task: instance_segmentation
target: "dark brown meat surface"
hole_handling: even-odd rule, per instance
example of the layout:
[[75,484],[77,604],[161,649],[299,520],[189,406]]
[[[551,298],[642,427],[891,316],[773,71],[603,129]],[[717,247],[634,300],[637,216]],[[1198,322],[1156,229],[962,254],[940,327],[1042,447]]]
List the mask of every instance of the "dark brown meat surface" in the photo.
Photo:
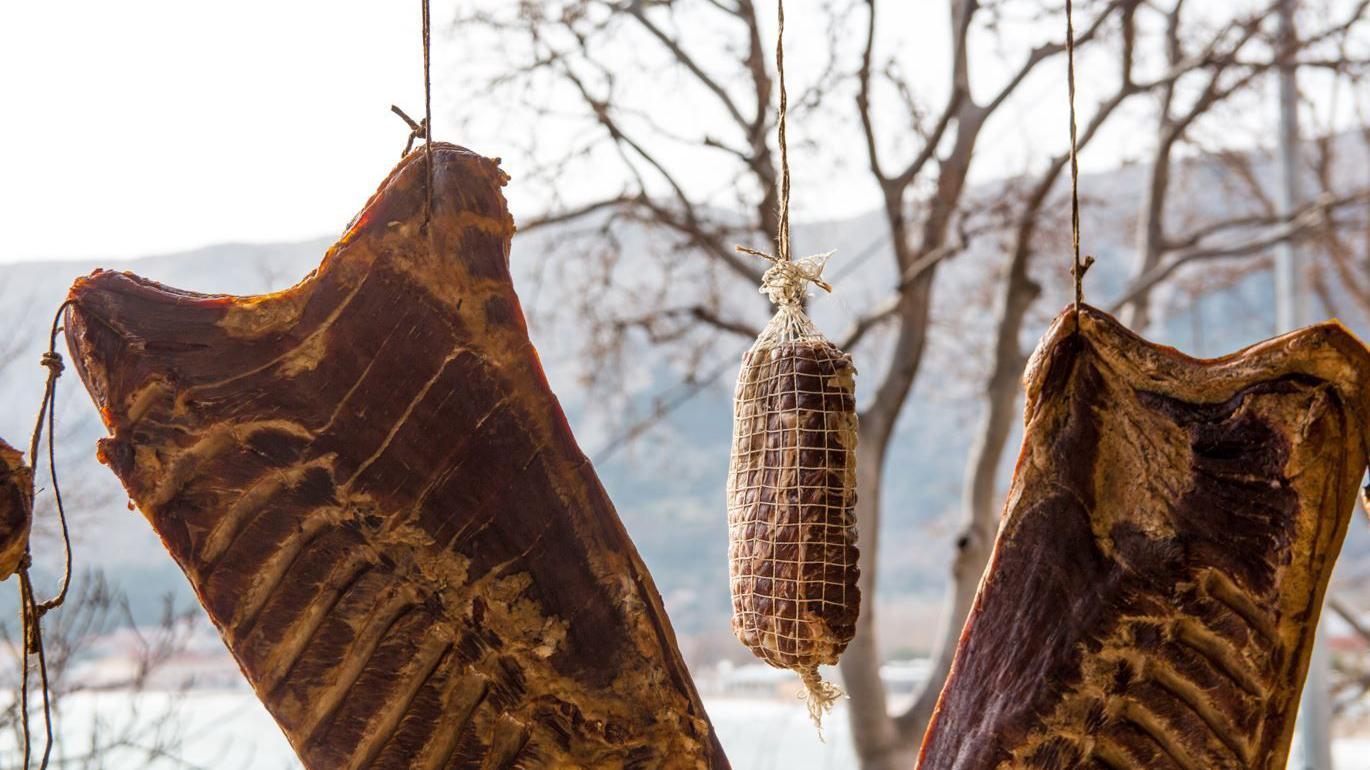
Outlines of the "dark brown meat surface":
[[656,588],[551,393],[529,338],[507,263],[513,224],[500,189],[507,179],[495,162],[449,144],[433,149],[433,211],[425,225],[425,152],[417,149],[396,168],[316,271],[295,287],[267,296],[243,297],[186,293],[125,273],[97,272],[75,283],[66,329],[76,365],[112,433],[98,449],[183,569],[257,693],[311,770],[540,767],[717,768],[727,764],[678,651]]
[[25,463],[22,453],[0,439],[0,580],[6,579],[17,571],[28,546],[31,527],[34,490],[31,470]]
[[990,768],[1207,770],[1283,768],[1323,595],[1351,517],[1367,463],[1366,431],[1370,423],[1370,352],[1337,323],[1312,327],[1216,360],[1199,361],[1144,341],[1101,312],[1086,308],[1077,335],[1072,311],[1062,314],[1035,354],[1027,374],[1026,434],[996,546],[922,749],[921,770],[986,770]]

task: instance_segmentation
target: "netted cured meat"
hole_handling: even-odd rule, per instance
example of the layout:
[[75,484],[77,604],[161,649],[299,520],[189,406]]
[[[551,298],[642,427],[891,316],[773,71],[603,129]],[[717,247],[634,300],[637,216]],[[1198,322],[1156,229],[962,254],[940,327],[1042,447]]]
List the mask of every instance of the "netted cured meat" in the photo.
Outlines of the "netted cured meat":
[[852,360],[819,334],[800,305],[805,283],[816,280],[822,262],[781,262],[768,271],[765,287],[779,307],[771,322],[744,357],[734,399],[734,433],[728,485],[729,553],[734,633],[754,654],[773,666],[796,670],[804,680],[811,714],[816,722],[839,693],[819,677],[818,665],[833,665],[854,635],[860,602],[858,557],[854,508],[856,499],[855,458],[857,431]]

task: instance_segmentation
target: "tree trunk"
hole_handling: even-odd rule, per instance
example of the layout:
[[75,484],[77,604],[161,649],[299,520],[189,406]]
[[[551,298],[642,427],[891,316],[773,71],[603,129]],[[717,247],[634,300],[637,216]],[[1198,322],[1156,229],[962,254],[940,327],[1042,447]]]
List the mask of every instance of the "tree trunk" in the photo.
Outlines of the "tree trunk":
[[[931,291],[936,272],[935,265],[924,272],[901,298],[900,327],[891,355],[892,367],[880,384],[872,404],[861,416],[861,443],[865,453],[858,453],[858,523],[863,552],[862,595],[867,597],[855,637],[842,658],[841,668],[850,699],[850,719],[855,747],[863,770],[909,767],[950,664],[947,651],[956,644],[942,644],[934,658],[937,662],[911,710],[896,719],[891,716],[879,671],[882,659],[874,630],[878,535],[881,517],[880,497],[874,485],[879,483],[893,430],[913,385],[921,361],[931,309]],[[947,243],[947,234],[962,196],[975,144],[987,113],[967,99],[960,108],[954,144],[939,164],[938,182],[931,209],[922,227],[920,248],[910,248],[902,218],[902,197],[886,201],[899,267],[906,270],[920,255],[934,252]],[[952,615],[974,595],[975,585],[971,582],[968,592],[958,588],[957,566],[953,564]],[[871,469],[863,477],[861,467]]]
[[[874,560],[867,557],[863,565],[861,578],[863,605],[855,636],[840,660],[843,682],[849,697],[848,706],[854,747],[863,768],[867,770],[886,770],[905,769],[912,766],[898,750],[899,734],[888,713],[887,693],[880,675],[881,655],[874,630],[876,614]],[[861,549],[864,554],[876,553],[879,545],[879,527],[865,525],[869,522],[878,522],[885,450],[873,439],[868,440],[864,434],[858,446],[857,474],[859,495],[857,505]]]
[[[1024,362],[1018,343],[1025,315],[1041,291],[1026,273],[1030,251],[1025,241],[1019,244],[1006,281],[1004,305],[997,325],[994,366],[984,392],[984,413],[969,456],[963,493],[964,520],[956,541],[946,608],[942,621],[937,652],[929,672],[928,684],[905,714],[899,720],[901,731],[922,737],[940,695],[940,684],[950,670],[964,622],[969,613],[982,573],[992,551],[998,523],[997,473],[1012,427],[1020,376]],[[1032,228],[1025,226],[1021,237],[1029,239]]]
[[[1163,140],[1154,157],[1147,190],[1143,200],[1137,230],[1137,243],[1135,267],[1135,275],[1146,275],[1158,264],[1163,251],[1164,221],[1164,205],[1169,186],[1170,144]],[[1120,318],[1125,324],[1141,333],[1145,332],[1151,322],[1150,292],[1146,292],[1125,307]]]
[[864,605],[854,638],[839,662],[849,698],[849,716],[854,744],[863,768],[871,770],[910,766],[902,761],[919,736],[902,731],[889,714],[886,694],[880,671],[882,660],[875,631],[876,621],[877,572],[881,514],[881,484],[885,462],[895,425],[914,381],[925,345],[934,271],[928,271],[904,294],[900,315],[900,329],[892,353],[893,364],[880,384],[871,405],[860,415],[860,439],[858,445],[858,499],[856,510],[863,563],[860,583]]
[[[1173,81],[1163,87],[1160,95],[1157,128],[1158,143],[1153,156],[1146,190],[1141,204],[1136,236],[1137,242],[1135,276],[1147,275],[1159,262],[1164,251],[1165,221],[1165,200],[1169,190],[1171,164],[1174,145],[1179,135],[1172,119],[1172,110],[1176,89]],[[1145,292],[1122,309],[1121,319],[1126,325],[1143,334],[1151,321],[1150,292]],[[1165,36],[1167,64],[1172,67],[1178,66],[1183,56],[1179,32],[1182,2],[1176,4],[1168,16]]]

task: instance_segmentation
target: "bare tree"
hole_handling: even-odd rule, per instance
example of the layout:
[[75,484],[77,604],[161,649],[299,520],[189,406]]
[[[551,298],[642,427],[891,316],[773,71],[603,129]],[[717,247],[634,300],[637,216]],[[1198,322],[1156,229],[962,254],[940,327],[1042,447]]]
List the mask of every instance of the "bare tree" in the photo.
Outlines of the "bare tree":
[[[1323,150],[1318,176],[1322,194],[1289,217],[1281,214],[1255,167],[1255,155],[1225,147],[1207,148],[1207,162],[1191,166],[1220,172],[1222,184],[1238,193],[1232,198],[1240,203],[1220,216],[1207,216],[1176,226],[1167,207],[1180,161],[1177,156],[1202,119],[1215,117],[1226,103],[1247,97],[1286,55],[1306,60],[1307,66],[1320,66],[1342,76],[1356,68],[1346,49],[1353,32],[1364,29],[1370,4],[1361,1],[1344,10],[1342,15],[1323,15],[1323,23],[1294,42],[1291,50],[1283,52],[1272,20],[1275,3],[1260,7],[1244,18],[1231,21],[1214,40],[1223,48],[1198,52],[1208,62],[1186,102],[1178,80],[1163,88],[1157,105],[1156,140],[1148,165],[1149,178],[1140,212],[1134,277],[1110,307],[1135,328],[1144,330],[1152,321],[1152,291],[1186,265],[1264,254],[1280,242],[1307,237],[1320,230],[1325,235],[1347,231],[1347,221],[1336,219],[1339,212],[1365,203],[1369,179],[1354,188],[1347,191],[1333,181],[1329,162],[1333,134],[1325,134],[1318,144]],[[1184,0],[1177,0],[1165,13],[1166,60],[1172,65],[1194,55],[1196,41],[1184,39],[1182,18],[1187,12]],[[1189,16],[1201,15],[1189,8]]]
[[[500,72],[493,84],[544,98],[534,85],[550,75],[581,97],[581,122],[600,128],[583,143],[569,147],[545,165],[553,175],[590,156],[616,158],[626,186],[592,202],[557,209],[522,228],[526,234],[552,222],[564,225],[601,217],[585,230],[598,252],[574,267],[586,280],[574,285],[575,312],[592,323],[591,357],[599,365],[621,354],[627,333],[641,331],[650,343],[693,343],[695,354],[684,356],[689,377],[699,373],[691,364],[723,334],[741,344],[759,330],[759,304],[748,319],[729,312],[732,286],[754,287],[761,270],[733,252],[734,243],[775,237],[774,159],[770,146],[772,75],[757,8],[751,1],[646,3],[585,0],[573,3],[526,3],[513,10],[478,13],[465,28],[494,29],[529,55],[514,72]],[[822,119],[847,119],[854,104],[870,174],[882,197],[894,278],[887,297],[856,318],[840,342],[850,348],[884,342],[874,359],[894,362],[862,389],[873,394],[861,412],[858,518],[863,540],[863,592],[868,598],[857,636],[843,658],[843,677],[850,695],[857,745],[868,767],[902,763],[917,741],[941,680],[936,673],[916,708],[898,719],[890,717],[880,676],[874,601],[881,522],[880,488],[888,449],[923,359],[937,265],[960,252],[972,236],[963,207],[977,144],[988,122],[1035,70],[1064,51],[1064,39],[1034,47],[1009,67],[1002,83],[982,96],[973,89],[972,31],[992,22],[983,4],[964,0],[952,3],[949,29],[952,81],[944,102],[934,110],[914,104],[914,86],[894,62],[877,59],[877,1],[830,4],[828,30],[840,30],[853,15],[863,20],[859,50],[844,50],[847,37],[830,31],[827,68],[796,101],[795,126]],[[710,102],[719,116],[720,134],[681,138],[652,120],[650,105],[629,101],[632,85],[621,72],[646,71],[678,85],[682,95]],[[669,164],[689,153],[714,152],[732,162],[731,194],[754,214],[743,218],[697,201]],[[622,291],[642,276],[644,254],[634,263],[632,276],[618,281],[615,234],[626,222],[672,236],[656,285],[645,291]],[[1131,1],[1103,2],[1082,27],[1079,44],[1090,44]],[[894,94],[899,108],[913,114],[891,135],[878,119],[880,94]],[[962,607],[971,597],[980,567],[973,558],[957,562],[956,594]],[[684,29],[716,28],[715,41],[684,39]],[[537,104],[535,113],[545,119],[565,118],[555,105]],[[919,140],[903,159],[893,159],[911,130]],[[696,288],[682,304],[677,286],[688,279]],[[641,60],[631,67],[618,57],[633,50]],[[856,93],[846,102],[841,88],[855,79]],[[695,149],[682,152],[673,146],[684,142]],[[1036,2],[1020,5],[1039,13]]]
[[[950,96],[917,154],[901,172],[892,176],[884,170],[870,100],[877,3],[868,0],[869,18],[864,55],[857,77],[861,85],[858,102],[871,168],[883,195],[899,279],[892,300],[878,306],[876,314],[858,319],[848,344],[859,341],[862,330],[887,319],[895,328],[893,345],[881,355],[891,356],[891,367],[877,387],[875,399],[861,414],[863,452],[857,463],[862,498],[857,511],[866,548],[863,591],[873,597],[881,513],[879,495],[889,443],[916,378],[926,345],[937,264],[965,249],[970,236],[963,201],[977,144],[986,124],[1039,65],[1066,50],[1064,40],[1034,47],[1001,85],[982,100],[972,90],[971,31],[979,15],[991,8],[1003,14],[1005,4],[990,6],[974,2],[952,3],[953,82]],[[945,613],[927,682],[904,713],[891,716],[879,672],[882,659],[878,649],[873,607],[864,608],[859,633],[842,660],[843,679],[850,693],[853,733],[864,768],[908,767],[933,709],[995,534],[993,514],[975,514],[970,507],[956,541]],[[1114,20],[1124,32],[1137,2],[1102,2],[1075,41],[1082,46],[1101,38]],[[992,512],[993,471],[989,469],[969,482],[968,493],[973,505]],[[1009,300],[1014,306],[1030,304],[1037,293],[1028,281],[1013,280]],[[994,391],[1016,388],[1017,371],[999,365],[992,377]],[[991,466],[989,444],[1004,441],[987,435],[977,439],[977,453]],[[1009,422],[996,414],[988,418],[985,434],[995,434]],[[885,75],[902,93],[912,89],[888,66]],[[1030,196],[1039,210],[1051,186],[1049,181]],[[925,197],[917,198],[919,176],[928,173]],[[921,223],[909,222],[909,211],[924,211]],[[1064,161],[1057,159],[1046,178],[1053,179]],[[1101,110],[1097,122],[1102,123],[1117,104]]]
[[[1370,319],[1370,196],[1350,194],[1339,196],[1332,192],[1339,186],[1334,171],[1341,155],[1334,141],[1336,134],[1327,133],[1317,139],[1314,166],[1319,188],[1324,191],[1320,204],[1309,209],[1308,215],[1321,214],[1317,231],[1311,235],[1312,244],[1321,257],[1310,265],[1309,283],[1327,313],[1334,316],[1347,317],[1357,313],[1362,319]],[[1337,201],[1345,201],[1353,216],[1359,217],[1359,227],[1349,227],[1345,219],[1337,218]],[[1366,122],[1366,130],[1357,137],[1363,140],[1358,154],[1370,159],[1370,122]]]
[[[161,620],[156,625],[140,629],[126,597],[100,571],[80,574],[66,603],[44,619],[44,639],[55,740],[50,767],[90,769],[108,767],[112,761],[135,762],[148,767],[195,770],[198,766],[181,758],[181,717],[176,701],[159,699],[149,708],[142,703],[155,677],[172,658],[184,650],[199,614],[197,608],[178,609],[168,597]],[[82,665],[89,662],[97,645],[121,628],[133,634],[134,643],[128,668],[119,679],[94,681],[82,677]],[[9,735],[11,747],[21,747],[22,737],[17,676],[23,643],[8,624],[0,624],[0,638],[14,660],[6,686],[13,697],[0,713],[0,731]],[[74,707],[74,702],[103,691],[117,691],[126,707],[116,717]],[[35,757],[41,757],[43,749],[43,717],[36,693],[31,692],[30,717]],[[7,753],[0,767],[16,769],[23,766],[22,753]],[[83,736],[80,744],[65,740],[75,732]]]

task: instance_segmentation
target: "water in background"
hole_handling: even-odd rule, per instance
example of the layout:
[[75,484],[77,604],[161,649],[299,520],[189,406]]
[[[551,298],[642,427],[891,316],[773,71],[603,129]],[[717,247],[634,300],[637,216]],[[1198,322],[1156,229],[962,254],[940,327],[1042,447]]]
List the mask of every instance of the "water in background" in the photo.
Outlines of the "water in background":
[[[243,689],[217,690],[192,690],[181,693],[147,692],[135,695],[120,690],[68,697],[64,739],[54,758],[79,758],[99,732],[105,736],[116,735],[134,720],[155,721],[156,716],[174,711],[178,716],[172,729],[179,748],[169,756],[150,756],[146,749],[155,736],[131,737],[130,745],[103,753],[99,766],[105,770],[183,770],[188,767],[221,770],[295,770],[300,767],[281,732],[250,691]],[[820,742],[804,707],[798,700],[754,698],[706,698],[706,707],[735,770],[857,770],[843,704],[825,722],[825,742]],[[1370,767],[1370,738],[1340,739],[1334,745],[1335,770],[1364,770]],[[12,766],[13,738],[6,735],[6,743],[0,751],[0,767]]]

